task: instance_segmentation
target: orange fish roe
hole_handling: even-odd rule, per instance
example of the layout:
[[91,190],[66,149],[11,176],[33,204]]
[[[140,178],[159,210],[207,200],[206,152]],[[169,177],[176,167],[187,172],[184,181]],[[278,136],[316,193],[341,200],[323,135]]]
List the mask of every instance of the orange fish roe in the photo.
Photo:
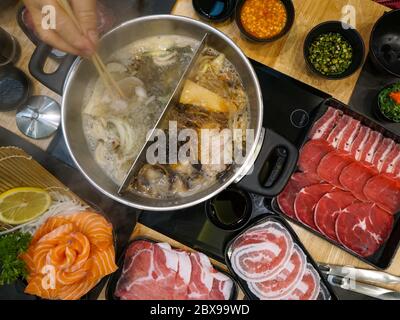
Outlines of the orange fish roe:
[[272,38],[280,33],[285,27],[287,20],[287,14],[286,9],[281,0],[246,0],[241,11],[241,22],[246,32],[257,38],[264,39]]

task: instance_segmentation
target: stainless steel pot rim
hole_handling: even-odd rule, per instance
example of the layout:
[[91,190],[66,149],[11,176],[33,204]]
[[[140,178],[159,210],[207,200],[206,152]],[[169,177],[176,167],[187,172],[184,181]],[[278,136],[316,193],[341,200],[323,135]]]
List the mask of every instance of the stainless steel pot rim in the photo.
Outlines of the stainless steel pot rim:
[[[100,186],[89,176],[73,153],[69,139],[69,135],[66,129],[66,115],[67,111],[66,105],[67,93],[71,84],[71,79],[82,61],[82,58],[77,58],[69,70],[64,86],[62,101],[62,129],[68,151],[74,163],[88,181],[99,191],[114,200],[125,205],[142,210],[153,211],[168,211],[184,209],[201,203],[215,196],[225,189],[233,183],[241,179],[250,169],[260,149],[260,144],[263,140],[262,130],[263,114],[263,102],[260,84],[251,63],[243,52],[230,38],[220,31],[200,21],[186,17],[173,15],[149,15],[151,16],[142,17],[131,20],[121,24],[111,30],[101,38],[100,42],[107,37],[120,29],[136,23],[155,20],[159,19],[164,20],[171,20],[182,21],[199,26],[217,35],[225,40],[227,44],[231,46],[243,60],[247,67],[253,79],[255,79],[254,83],[258,101],[260,102],[260,113],[257,122],[257,131],[254,136],[255,140],[245,161],[237,171],[229,179],[225,181],[214,191],[203,197],[196,200],[181,204],[172,206],[164,207],[149,206],[131,202],[123,196],[117,196],[105,190]],[[119,188],[116,184],[116,190]]]

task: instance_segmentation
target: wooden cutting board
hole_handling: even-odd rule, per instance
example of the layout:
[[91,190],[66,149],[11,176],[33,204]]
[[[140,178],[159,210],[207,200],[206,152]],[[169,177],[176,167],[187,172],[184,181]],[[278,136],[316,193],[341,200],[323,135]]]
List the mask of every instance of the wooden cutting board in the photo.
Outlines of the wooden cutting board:
[[[174,248],[179,249],[190,252],[194,252],[195,250],[176,241],[158,232],[139,223],[137,223],[132,233],[130,240],[133,240],[139,238],[147,238],[154,241],[158,242],[162,242],[170,244]],[[211,263],[222,270],[229,273],[228,269],[225,264],[210,258]],[[238,287],[238,293],[237,300],[243,300],[245,294]],[[106,295],[105,294],[105,288],[98,299],[100,300],[104,300]]]

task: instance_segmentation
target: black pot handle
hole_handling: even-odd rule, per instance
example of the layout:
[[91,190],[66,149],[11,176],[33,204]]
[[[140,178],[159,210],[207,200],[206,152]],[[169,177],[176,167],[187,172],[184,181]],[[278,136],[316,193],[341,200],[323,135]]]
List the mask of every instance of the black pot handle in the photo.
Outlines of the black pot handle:
[[238,187],[247,191],[265,196],[266,197],[272,198],[281,193],[295,169],[297,164],[299,154],[298,150],[293,144],[283,137],[269,129],[266,129],[263,144],[254,165],[252,172],[245,176],[242,180],[237,183]]
[[31,74],[35,78],[48,88],[60,95],[64,94],[63,93],[63,89],[66,78],[71,67],[73,63],[77,57],[72,55],[67,55],[61,60],[58,68],[55,72],[51,73],[44,73],[44,67],[46,62],[53,48],[41,42],[35,49],[33,54],[29,63],[29,69]]

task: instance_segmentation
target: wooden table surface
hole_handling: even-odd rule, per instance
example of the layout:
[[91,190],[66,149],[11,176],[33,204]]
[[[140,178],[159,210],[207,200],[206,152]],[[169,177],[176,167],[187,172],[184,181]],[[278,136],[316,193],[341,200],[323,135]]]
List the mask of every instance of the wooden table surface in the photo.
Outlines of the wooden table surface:
[[[250,57],[275,69],[280,71],[330,94],[336,98],[346,103],[349,101],[359,76],[359,72],[346,79],[337,81],[329,81],[323,80],[309,73],[306,68],[302,53],[303,41],[308,31],[317,24],[324,21],[341,19],[342,9],[345,5],[353,5],[356,9],[357,27],[364,39],[367,47],[371,29],[376,20],[382,15],[386,8],[369,0],[293,0],[296,11],[296,18],[294,26],[287,36],[273,43],[267,44],[256,44],[250,43],[241,37],[238,29],[234,22],[215,26],[221,30],[233,39],[244,51]],[[357,259],[298,226],[293,227],[304,244],[316,261],[327,263],[365,267],[369,267]],[[34,47],[30,41],[19,28],[16,21],[16,7],[0,12],[0,25],[15,36],[23,48],[21,58],[17,65],[29,75],[28,63]],[[172,14],[188,16],[197,19],[191,4],[191,0],[177,0]],[[0,125],[20,135],[15,123],[15,112],[0,113]],[[51,96],[59,101],[60,97],[50,91],[35,80],[33,84],[35,94],[42,94]],[[388,271],[389,272],[400,276],[400,258],[398,254]],[[52,138],[39,141],[29,140],[43,149],[47,148]]]

